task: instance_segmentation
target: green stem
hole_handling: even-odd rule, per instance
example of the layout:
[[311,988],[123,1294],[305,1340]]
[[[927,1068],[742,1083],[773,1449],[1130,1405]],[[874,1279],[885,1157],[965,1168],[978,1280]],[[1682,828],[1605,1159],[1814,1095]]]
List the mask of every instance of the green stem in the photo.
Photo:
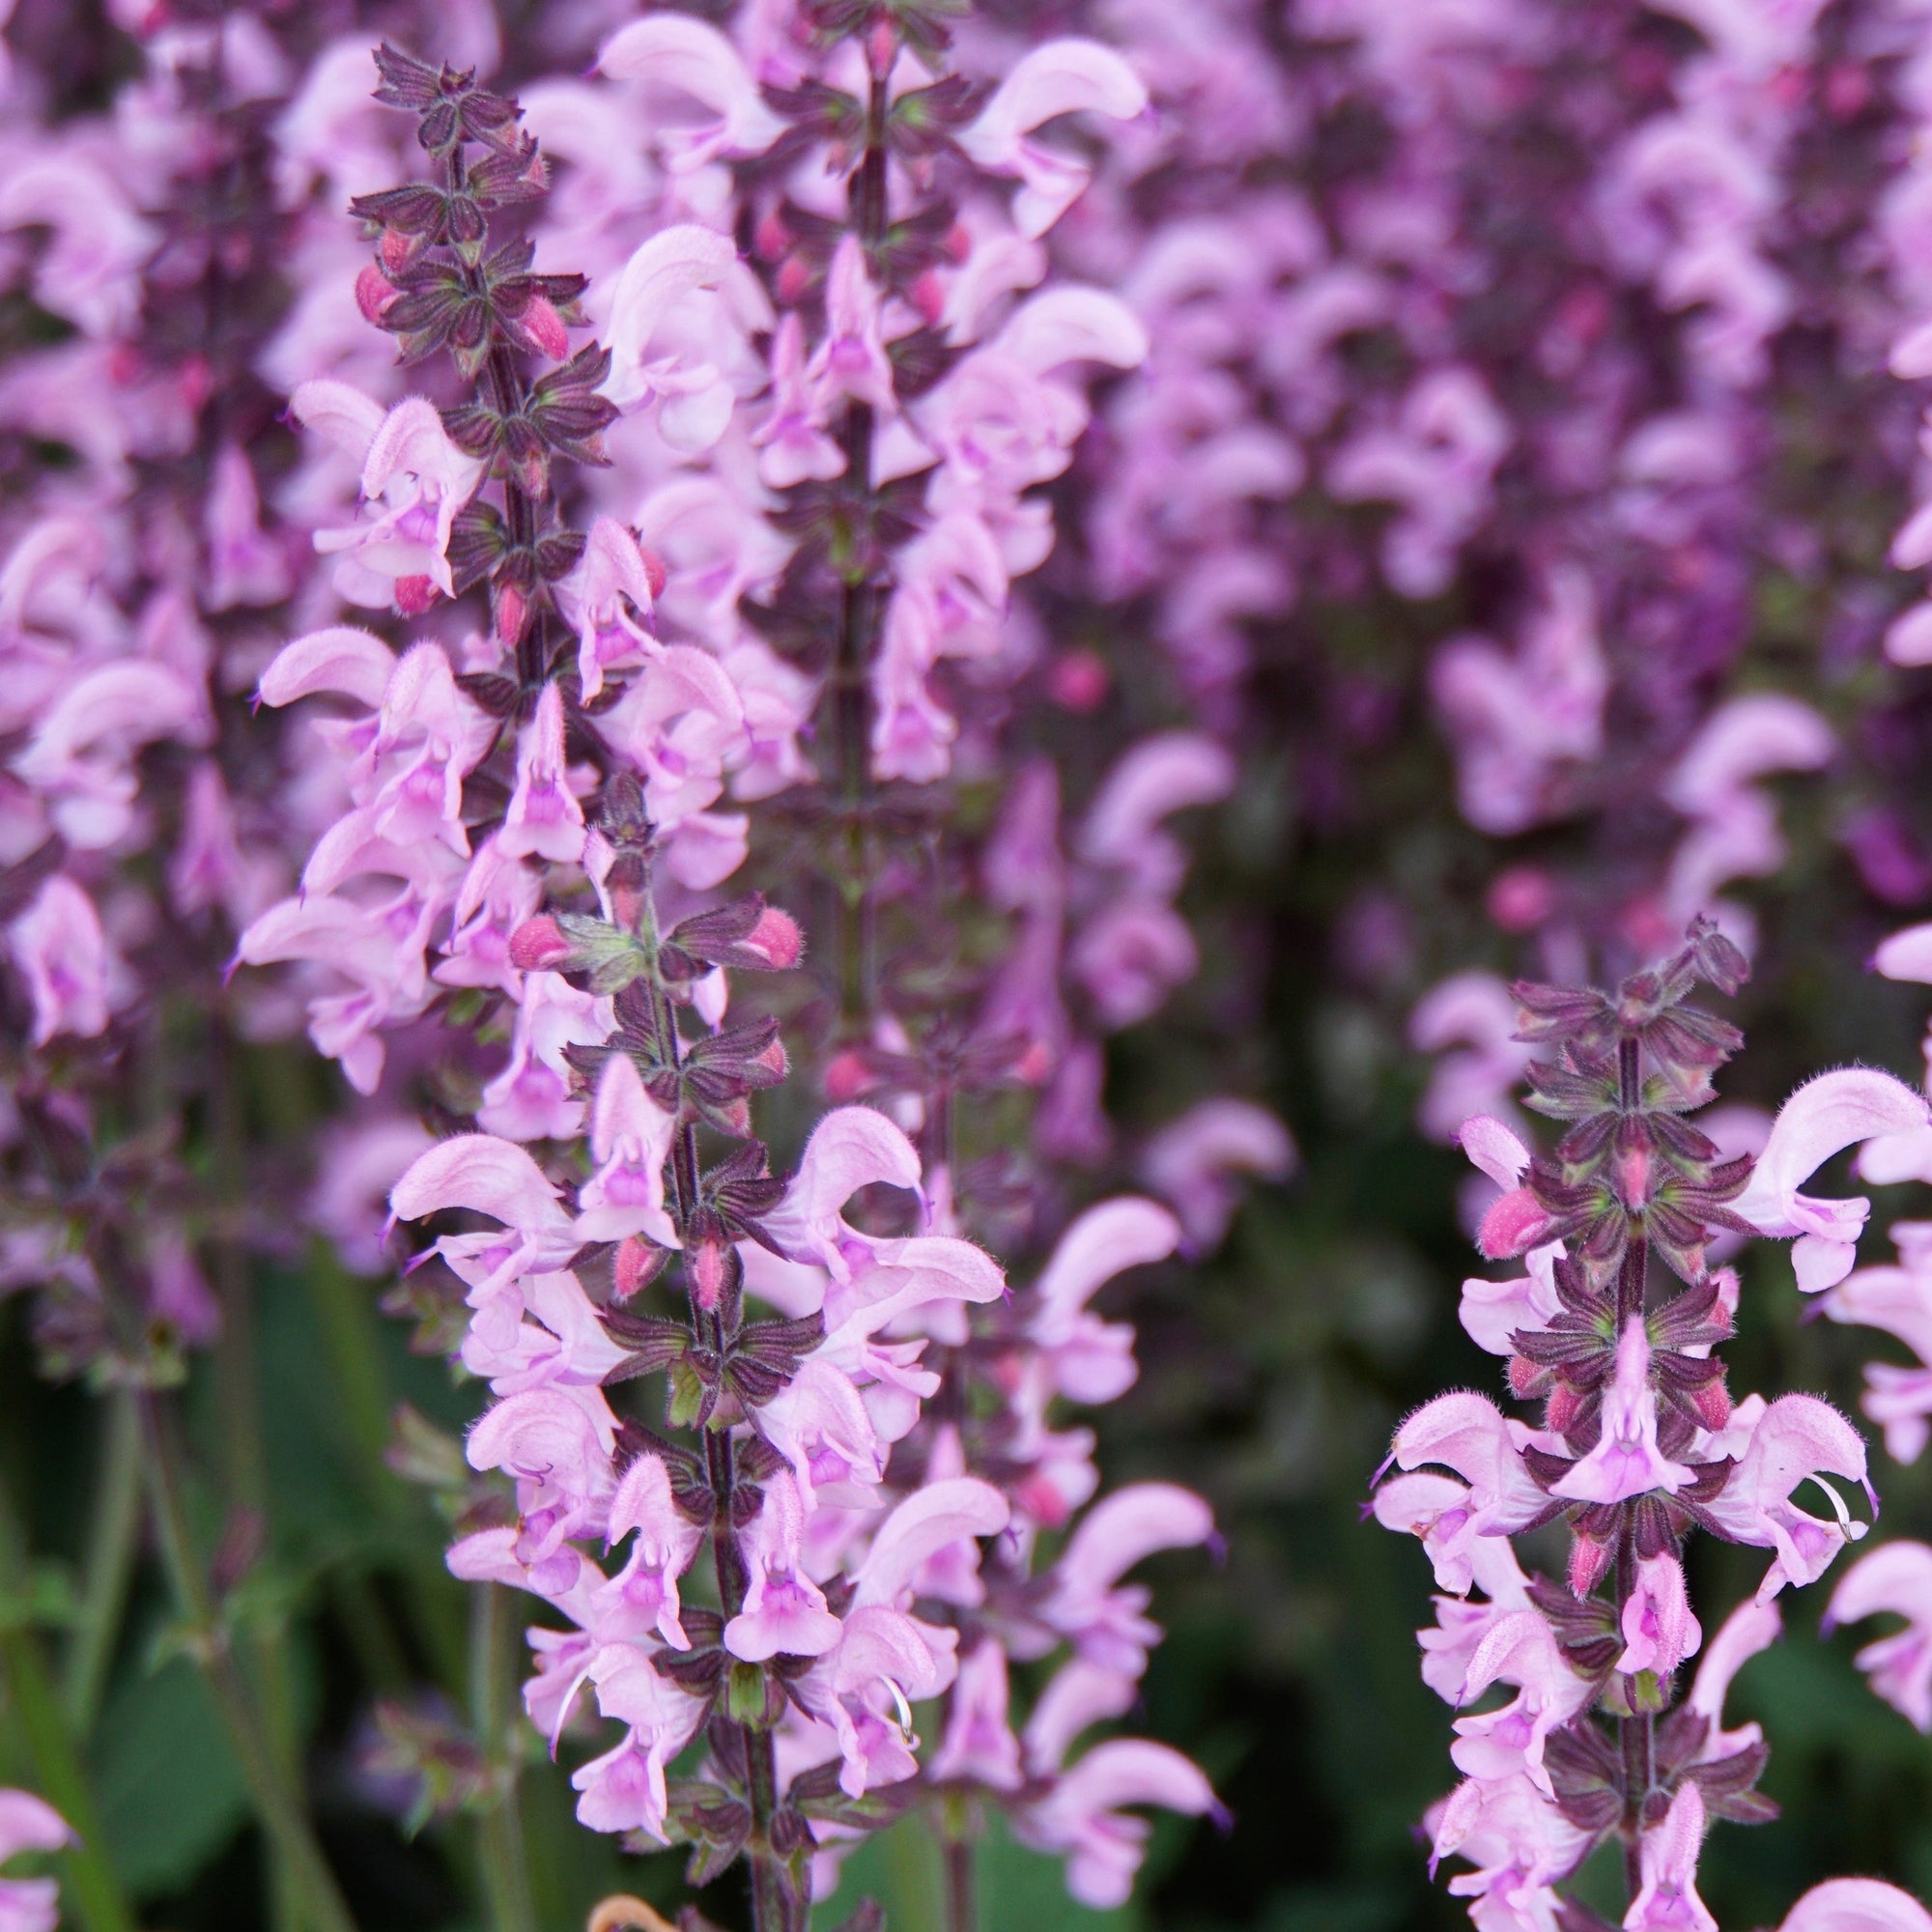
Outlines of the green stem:
[[141,1431],[136,1407],[127,1390],[116,1390],[103,1404],[105,1416],[99,1463],[93,1488],[93,1508],[82,1572],[82,1617],[64,1658],[62,1699],[74,1737],[84,1739],[92,1732],[122,1624],[140,1521]]
[[[60,1855],[68,1893],[89,1932],[134,1932],[135,1921],[107,1854],[106,1840],[87,1772],[35,1632],[25,1622],[0,1618],[0,1669],[30,1755],[41,1792],[74,1831],[78,1839]],[[28,1571],[25,1542],[7,1496],[0,1491],[0,1572],[24,1580]]]
[[514,1731],[514,1697],[519,1660],[516,1622],[506,1589],[488,1582],[473,1589],[471,1600],[471,1714],[473,1726],[493,1776],[493,1800],[476,1820],[480,1864],[493,1932],[536,1932],[518,1789],[519,1755]]
[[193,1653],[202,1664],[270,1849],[288,1872],[290,1889],[311,1932],[356,1932],[355,1924],[313,1832],[303,1803],[277,1753],[255,1704],[253,1692],[220,1623],[187,1525],[180,1454],[171,1414],[157,1392],[144,1387],[135,1394],[142,1426],[151,1510],[165,1567]]

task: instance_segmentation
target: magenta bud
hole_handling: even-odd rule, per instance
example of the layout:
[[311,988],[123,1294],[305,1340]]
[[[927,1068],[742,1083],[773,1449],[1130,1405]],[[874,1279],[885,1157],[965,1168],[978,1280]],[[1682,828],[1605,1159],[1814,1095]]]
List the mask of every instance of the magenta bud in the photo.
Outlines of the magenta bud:
[[384,312],[396,298],[398,292],[378,267],[371,264],[364,267],[357,275],[355,292],[358,308],[366,320],[373,324],[378,323]]
[[741,948],[761,955],[763,962],[773,970],[785,970],[797,965],[803,950],[802,933],[796,922],[787,914],[776,908],[767,907],[760,914],[751,932],[739,943]]
[[521,971],[552,971],[571,956],[575,950],[554,919],[548,915],[540,915],[525,922],[509,937],[507,952],[511,965]]

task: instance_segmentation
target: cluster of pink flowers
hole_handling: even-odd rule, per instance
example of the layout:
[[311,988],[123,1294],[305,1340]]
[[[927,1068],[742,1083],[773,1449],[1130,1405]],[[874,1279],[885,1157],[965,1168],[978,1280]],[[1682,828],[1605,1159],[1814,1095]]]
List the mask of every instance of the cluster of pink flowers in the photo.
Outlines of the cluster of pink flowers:
[[[1541,1052],[1525,1068],[1530,1107],[1569,1123],[1552,1154],[1534,1154],[1504,1122],[1481,1115],[1461,1123],[1462,1148],[1500,1190],[1477,1236],[1485,1257],[1525,1256],[1524,1275],[1463,1284],[1462,1323],[1477,1345],[1506,1359],[1509,1394],[1544,1404],[1540,1426],[1507,1416],[1487,1395],[1457,1391],[1426,1404],[1399,1427],[1373,1505],[1379,1521],[1422,1540],[1440,1590],[1435,1627],[1419,1634],[1425,1681],[1460,1710],[1501,1684],[1516,1689],[1509,1702],[1457,1719],[1451,1754],[1465,1779],[1428,1818],[1434,1857],[1470,1865],[1449,1882],[1486,1932],[1536,1932],[1602,1921],[1557,1889],[1602,1841],[1620,1842],[1630,1894],[1625,1932],[1690,1925],[1715,1932],[1694,1882],[1709,1821],[1764,1822],[1776,1809],[1754,1790],[1769,1753],[1758,1725],[1724,1726],[1723,1700],[1738,1667],[1778,1635],[1777,1595],[1816,1580],[1865,1528],[1833,1480],[1869,1487],[1864,1443],[1837,1410],[1806,1394],[1731,1398],[1718,1349],[1735,1330],[1740,1278],[1708,1258],[1715,1236],[1789,1237],[1799,1287],[1813,1293],[1846,1284],[1869,1203],[1804,1194],[1814,1169],[1847,1147],[1932,1134],[1926,1101],[1888,1074],[1858,1067],[1817,1076],[1787,1100],[1758,1155],[1728,1158],[1686,1118],[1714,1099],[1712,1076],[1743,1041],[1733,1027],[1687,1002],[1699,980],[1734,993],[1746,973],[1742,953],[1701,919],[1684,951],[1605,992],[1517,984],[1518,1037]],[[1694,1529],[1773,1553],[1759,1588],[1706,1641],[1686,1586],[1680,1548]],[[1828,1886],[1799,1901],[1787,1925],[1923,1924],[1924,1909],[1892,1889],[1867,1885],[1854,1894]],[[1568,1524],[1571,1555],[1564,1584],[1524,1574],[1510,1539],[1557,1520]],[[1848,1575],[1838,1604],[1877,1607],[1909,1560],[1901,1548]],[[1870,1658],[1891,1688],[1910,1680],[1922,1645]],[[1793,1499],[1805,1482],[1824,1493],[1833,1514],[1817,1517]],[[1673,1674],[1702,1651],[1694,1681],[1679,1700]],[[1652,1250],[1668,1272],[1652,1283]]]
[[[528,1590],[566,1621],[533,1629],[527,1712],[552,1744],[601,1715],[618,1736],[572,1776],[585,1826],[692,1846],[695,1883],[747,1856],[761,1925],[799,1923],[852,1841],[926,1799],[964,1860],[992,1804],[1095,1906],[1126,1898],[1149,1830],[1126,1806],[1219,1809],[1200,1771],[1153,1741],[1085,1736],[1131,1708],[1156,1630],[1127,1571],[1152,1551],[1209,1540],[1208,1506],[1164,1483],[1098,1494],[1092,1432],[1063,1425],[1058,1404],[1112,1401],[1135,1380],[1131,1331],[1088,1305],[1113,1275],[1221,1236],[1238,1172],[1285,1173],[1293,1151],[1278,1122],[1243,1101],[1206,1101],[1142,1150],[1144,1171],[1181,1209],[1121,1196],[1075,1214],[1022,1292],[963,1229],[1027,1226],[1041,1178],[965,1151],[986,1138],[961,1102],[989,1089],[1038,1090],[1038,1150],[1092,1163],[1109,1150],[1098,1037],[1152,1014],[1197,962],[1176,904],[1188,856],[1163,821],[1232,789],[1229,753],[1196,731],[1154,733],[1117,757],[1063,847],[1056,769],[1031,762],[978,851],[949,827],[942,784],[998,771],[1013,696],[1038,654],[1009,591],[1053,547],[1046,484],[1065,470],[1090,415],[1083,371],[1136,367],[1148,336],[1114,295],[1045,275],[1038,244],[1088,173],[1034,130],[1065,113],[1133,118],[1147,97],[1118,53],[1076,39],[1036,46],[977,94],[947,74],[945,10],[817,8],[787,23],[751,9],[728,31],[669,12],[617,29],[586,81],[546,81],[514,103],[462,72],[382,48],[380,101],[413,115],[433,178],[377,185],[364,109],[329,68],[281,122],[289,179],[352,185],[378,248],[351,278],[365,333],[455,366],[442,405],[368,376],[366,352],[301,310],[273,354],[306,445],[290,482],[340,600],[415,621],[407,649],[343,621],[297,637],[260,675],[263,704],[306,707],[302,788],[331,804],[295,894],[248,924],[239,960],[297,969],[314,1042],[373,1103],[323,1209],[346,1235],[386,1180],[394,1219],[482,1218],[430,1239],[410,1293],[461,1300],[459,1360],[495,1397],[466,1443],[483,1485],[449,1564],[465,1579]],[[801,926],[755,893],[720,896],[741,871],[818,907],[838,1017],[802,1039],[832,1106],[781,1181],[753,1133],[752,1098],[791,1070],[776,1018],[742,1018],[737,975],[797,968]],[[1011,937],[988,962],[932,992],[931,958],[960,916],[947,873],[976,879]],[[469,1130],[433,1142],[395,1109],[422,1079]],[[1009,1714],[1008,1662],[1062,1659],[1021,1725]],[[806,867],[774,875],[763,826],[807,828]],[[895,845],[914,827],[945,853],[939,888]],[[663,1428],[615,1389],[662,1377]],[[913,1707],[944,1696],[923,1764]],[[672,1777],[669,1762],[702,1733],[703,1769]],[[528,242],[498,241],[507,209],[527,210]],[[708,1550],[706,1591],[686,1603],[680,1581]],[[470,624],[466,593],[487,584],[488,629]],[[645,1312],[662,1273],[678,1313]]]

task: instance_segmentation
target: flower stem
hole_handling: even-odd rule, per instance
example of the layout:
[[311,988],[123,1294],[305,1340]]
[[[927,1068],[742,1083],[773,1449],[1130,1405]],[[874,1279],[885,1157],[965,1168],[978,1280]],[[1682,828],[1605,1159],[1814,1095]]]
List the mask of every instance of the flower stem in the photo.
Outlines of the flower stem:
[[153,1388],[140,1388],[134,1398],[140,1417],[150,1506],[164,1563],[193,1655],[202,1664],[261,1824],[312,1932],[355,1932],[355,1924],[316,1838],[295,1782],[277,1753],[216,1610],[187,1525],[180,1450],[173,1417],[162,1397]]
[[82,1616],[63,1660],[62,1699],[70,1727],[76,1738],[87,1738],[96,1720],[122,1622],[140,1520],[141,1432],[136,1406],[127,1390],[116,1390],[102,1404],[104,1425],[82,1575]]
[[504,1587],[486,1583],[474,1589],[471,1602],[471,1720],[493,1774],[493,1802],[476,1819],[480,1861],[492,1932],[536,1932],[518,1788],[519,1757],[515,1741],[513,1697],[519,1663],[516,1620]]
[[976,1875],[976,1844],[972,1838],[961,1835],[947,1838],[944,1850],[945,1879],[946,1932],[978,1932],[978,1914]]
[[[0,1680],[26,1742],[41,1792],[78,1835],[61,1855],[68,1893],[88,1932],[134,1932],[134,1919],[110,1861],[94,1796],[74,1734],[47,1668],[41,1642],[22,1613],[0,1616]],[[23,1581],[28,1570],[25,1541],[7,1495],[0,1491],[0,1574]]]

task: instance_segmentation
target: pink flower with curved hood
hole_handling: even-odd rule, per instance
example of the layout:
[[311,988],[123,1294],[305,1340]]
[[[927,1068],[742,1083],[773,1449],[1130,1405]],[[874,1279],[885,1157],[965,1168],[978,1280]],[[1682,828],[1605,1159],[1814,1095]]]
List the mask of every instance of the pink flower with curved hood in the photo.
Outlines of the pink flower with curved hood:
[[660,648],[649,625],[658,592],[664,582],[663,567],[644,556],[633,532],[613,518],[602,515],[593,520],[579,565],[558,587],[561,606],[578,633],[578,668],[582,699],[587,703],[602,692],[606,669],[642,662]]
[[1409,1017],[1409,1042],[1420,1052],[1439,1056],[1418,1112],[1418,1122],[1433,1139],[1456,1141],[1465,1122],[1473,1115],[1500,1116],[1506,1122],[1521,1119],[1510,1098],[1535,1050],[1514,1038],[1517,1025],[1515,1005],[1506,984],[1492,973],[1469,972],[1442,980],[1418,1002]]
[[1006,1653],[998,1641],[990,1638],[980,1641],[959,1663],[946,1733],[930,1763],[930,1775],[937,1781],[965,1781],[1007,1793],[1017,1789],[1024,1783],[1019,1743],[1009,1723],[1009,1692]]
[[1096,1405],[1114,1401],[1133,1383],[1137,1371],[1132,1352],[1134,1335],[1130,1325],[1105,1323],[1086,1305],[1104,1284],[1125,1269],[1168,1258],[1179,1244],[1180,1225],[1167,1209],[1139,1197],[1121,1197],[1086,1210],[1063,1234],[1035,1284],[1029,1334],[1044,1354],[1056,1390],[1072,1401]]
[[771,385],[769,413],[751,437],[759,451],[759,479],[771,490],[785,490],[807,479],[829,480],[845,472],[846,454],[827,432],[830,410],[818,384],[809,380],[803,325],[796,311],[787,310],[780,319],[770,351]]
[[1855,1659],[1874,1693],[1891,1705],[1921,1732],[1932,1733],[1932,1548],[1918,1541],[1899,1541],[1873,1550],[1850,1566],[1833,1594],[1826,1621],[1828,1628],[1892,1611],[1907,1618],[1907,1628],[1865,1646]]
[[1705,1650],[1685,1705],[1705,1719],[1709,1727],[1697,1754],[1697,1762],[1716,1762],[1762,1742],[1762,1727],[1753,1719],[1728,1732],[1723,1727],[1723,1706],[1735,1675],[1749,1659],[1761,1653],[1782,1634],[1781,1617],[1775,1605],[1747,1600],[1734,1609]]
[[515,1479],[520,1521],[514,1555],[531,1570],[535,1586],[546,1593],[566,1588],[578,1577],[582,1559],[568,1545],[571,1539],[605,1536],[615,1484],[609,1464],[616,1427],[607,1408],[600,1419],[571,1393],[557,1387],[541,1387],[509,1394],[495,1404],[471,1429],[466,1443],[466,1460],[477,1470],[502,1469]]
[[[0,1864],[23,1851],[56,1851],[74,1841],[74,1833],[53,1807],[28,1791],[0,1787]],[[58,1882],[52,1878],[28,1879],[0,1877],[0,1932],[52,1932],[58,1920]]]
[[[1883,1427],[1888,1453],[1898,1463],[1911,1463],[1921,1454],[1932,1429],[1932,1222],[1894,1222],[1889,1231],[1902,1264],[1858,1268],[1821,1297],[1820,1310],[1833,1321],[1873,1327],[1895,1337],[1916,1351],[1923,1367],[1908,1368],[1882,1361],[1865,1364],[1866,1389],[1860,1405],[1866,1415]],[[1865,1179],[1882,1181],[1889,1177],[1863,1159],[1859,1168]],[[1881,1143],[1870,1143],[1866,1154]]]
[[1124,1809],[1127,1805],[1151,1804],[1187,1815],[1224,1815],[1205,1774],[1172,1747],[1142,1739],[1115,1739],[1096,1746],[1056,1780],[1045,1797],[1015,1814],[1014,1834],[1035,1849],[1066,1859],[1067,1890],[1078,1902],[1096,1910],[1111,1910],[1127,1901],[1152,1828]]
[[505,857],[538,856],[559,863],[574,863],[582,856],[584,837],[583,812],[571,789],[565,760],[564,715],[560,688],[546,683],[534,714],[522,732],[515,788],[496,841]]
[[1890,1075],[1875,1069],[1853,1066],[1821,1074],[1798,1089],[1781,1107],[1745,1192],[1729,1205],[1732,1210],[1771,1237],[1796,1236],[1792,1260],[1801,1291],[1813,1293],[1836,1285],[1850,1272],[1870,1205],[1867,1199],[1823,1200],[1802,1194],[1798,1188],[1822,1163],[1842,1150],[1879,1135],[1900,1134],[1926,1125],[1932,1115],[1924,1098]]
[[770,327],[769,308],[756,282],[743,267],[729,238],[689,222],[664,229],[637,247],[617,279],[605,336],[612,363],[603,393],[627,413],[653,408],[659,435],[680,456],[697,457],[717,444],[730,423],[736,398],[725,365],[732,348],[753,327]]
[[7,936],[10,954],[27,988],[34,1009],[33,1044],[40,1048],[60,1034],[91,1038],[104,1033],[110,1017],[110,985],[115,964],[94,905],[85,891],[58,872],[44,881],[30,904],[9,926]]
[[455,594],[447,552],[456,513],[474,496],[485,468],[451,442],[435,406],[422,397],[408,397],[386,412],[348,385],[327,378],[302,384],[290,399],[290,411],[297,420],[327,437],[360,464],[360,499],[374,513],[353,527],[316,531],[316,550],[338,557],[333,580],[345,600],[366,608],[396,608],[409,614],[425,609],[435,593]]
[[1238,1176],[1281,1182],[1294,1173],[1299,1157],[1293,1139],[1279,1118],[1254,1102],[1221,1095],[1198,1103],[1149,1138],[1138,1163],[1140,1177],[1176,1208],[1193,1253],[1210,1253],[1224,1237],[1242,1195]]
[[1802,1895],[1781,1922],[1778,1932],[1932,1932],[1932,1915],[1914,1897],[1895,1887],[1878,1880],[1853,1878],[1831,1880],[1814,1887]]
[[1085,864],[1121,874],[1133,890],[1149,898],[1169,899],[1179,889],[1188,866],[1187,849],[1161,822],[1179,810],[1221,802],[1233,792],[1237,775],[1232,756],[1220,743],[1195,732],[1168,732],[1142,739],[1116,762],[1091,803],[1073,844],[1077,855]]
[[596,70],[611,80],[639,83],[650,95],[678,95],[707,110],[708,118],[693,123],[665,112],[650,121],[656,144],[672,173],[687,173],[721,157],[756,156],[765,153],[789,125],[765,104],[757,84],[730,41],[706,22],[679,14],[659,13],[627,24],[605,42],[598,54]]
[[789,1471],[779,1471],[764,1488],[762,1508],[742,1542],[751,1576],[742,1609],[724,1626],[724,1644],[734,1657],[755,1663],[779,1655],[818,1657],[833,1649],[842,1634],[839,1619],[829,1612],[823,1593],[801,1568],[804,1511],[798,1489]]
[[641,1233],[661,1247],[675,1248],[679,1240],[664,1207],[664,1169],[675,1131],[675,1119],[649,1096],[636,1064],[624,1053],[612,1053],[600,1075],[590,1120],[591,1150],[599,1170],[580,1190],[577,1233],[587,1242],[610,1242]]
[[1471,1918],[1484,1932],[1556,1932],[1559,1900],[1552,1885],[1572,1872],[1591,1844],[1591,1835],[1572,1825],[1524,1775],[1493,1779],[1471,1778],[1459,1786],[1433,1815],[1432,1862],[1457,1855],[1477,1868],[1450,1879],[1449,1893],[1472,1899]]
[[1089,1660],[1125,1674],[1138,1675],[1159,1632],[1144,1615],[1151,1594],[1143,1586],[1122,1586],[1119,1580],[1125,1572],[1158,1550],[1193,1547],[1210,1541],[1215,1533],[1211,1510],[1200,1496],[1170,1483],[1140,1483],[1119,1490],[1090,1509],[1068,1540],[1051,1573],[1051,1590],[1038,1612],[1044,1624],[1071,1640]]
[[657,1455],[639,1454],[624,1472],[609,1506],[607,1539],[611,1546],[635,1531],[633,1550],[623,1569],[592,1593],[593,1629],[600,1641],[637,1641],[652,1632],[677,1650],[692,1647],[681,1624],[678,1581],[703,1540],[702,1531],[676,1509],[666,1465]]
[[1407,1471],[1433,1463],[1455,1471],[1468,1487],[1466,1500],[1424,1531],[1438,1586],[1455,1595],[1465,1595],[1472,1583],[1468,1543],[1474,1536],[1514,1534],[1548,1512],[1549,1499],[1524,1469],[1507,1420],[1492,1400],[1472,1392],[1452,1391],[1423,1406],[1405,1420],[1396,1433],[1389,1460]]
[[1071,38],[1047,42],[1030,50],[1014,65],[975,121],[956,137],[959,147],[976,165],[991,174],[1018,177],[1022,185],[1013,204],[1013,223],[1025,239],[1035,240],[1048,231],[1087,185],[1092,171],[1084,161],[1029,138],[1042,125],[1065,113],[1096,112],[1121,121],[1140,115],[1148,106],[1148,89],[1119,53],[1091,40]]
[[475,1118],[485,1132],[510,1140],[575,1139],[582,1130],[584,1103],[575,1096],[572,1070],[563,1055],[566,1045],[600,1045],[615,1027],[611,999],[580,991],[555,972],[527,973],[513,1027],[510,1061],[485,1088]]
[[1679,1787],[1662,1823],[1645,1833],[1641,1841],[1641,1885],[1622,1922],[1626,1932],[1718,1932],[1717,1921],[1704,1905],[1695,1889],[1696,1867],[1706,1822],[1703,1798],[1695,1779],[1686,1778]]
[[577,1808],[578,1820],[592,1831],[613,1833],[638,1831],[663,1842],[668,1840],[667,1765],[696,1734],[709,1708],[706,1699],[690,1696],[653,1669],[641,1651],[630,1644],[612,1644],[595,1651],[584,1672],[595,1685],[599,1712],[627,1725],[625,1737],[615,1747],[577,1769],[570,1782],[582,1794]]
[[1451,1747],[1452,1760],[1467,1776],[1499,1779],[1520,1772],[1547,1796],[1554,1796],[1544,1761],[1545,1739],[1595,1699],[1596,1686],[1570,1666],[1541,1612],[1527,1606],[1499,1618],[1476,1647],[1457,1702],[1465,1705],[1499,1682],[1519,1686],[1518,1697],[1496,1710],[1456,1720],[1457,1743]]
[[[1860,1483],[1869,1493],[1864,1444],[1851,1425],[1828,1404],[1806,1395],[1783,1395],[1767,1406],[1753,1430],[1748,1444],[1719,1495],[1704,1507],[1729,1539],[1777,1551],[1756,1595],[1765,1603],[1788,1582],[1803,1586],[1820,1577],[1845,1544],[1862,1537],[1869,1526],[1853,1519],[1838,1492],[1823,1479],[1829,1474]],[[1793,1490],[1807,1480],[1817,1484],[1832,1503],[1835,1520],[1828,1522],[1800,1510],[1790,1500]]]

